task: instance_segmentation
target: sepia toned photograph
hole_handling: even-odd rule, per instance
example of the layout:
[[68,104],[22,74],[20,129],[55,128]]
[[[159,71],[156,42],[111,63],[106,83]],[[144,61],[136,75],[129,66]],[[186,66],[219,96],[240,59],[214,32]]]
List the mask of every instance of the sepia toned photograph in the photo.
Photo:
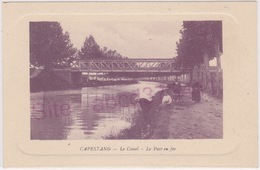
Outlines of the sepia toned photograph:
[[152,21],[142,22],[86,22],[83,27],[75,21],[41,21],[29,22],[30,80],[30,140],[81,140],[98,139],[102,140],[137,139],[143,140],[156,139],[223,139],[223,72],[221,66],[221,58],[223,57],[222,20],[156,22]]
[[23,3],[17,2],[3,3],[3,137],[4,167],[95,167],[100,166],[109,167],[252,167],[256,167],[258,163],[258,138],[257,49],[256,2],[170,2],[33,2]]

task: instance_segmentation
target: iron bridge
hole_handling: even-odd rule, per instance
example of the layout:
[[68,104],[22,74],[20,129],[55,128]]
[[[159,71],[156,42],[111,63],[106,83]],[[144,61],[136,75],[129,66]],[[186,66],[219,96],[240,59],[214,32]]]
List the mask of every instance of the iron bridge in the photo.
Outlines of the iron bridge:
[[142,72],[142,73],[146,72],[157,73],[159,72],[164,73],[186,73],[190,72],[190,69],[185,68],[180,68],[180,67],[176,65],[176,60],[167,58],[168,59],[156,58],[149,58],[144,59],[136,58],[133,58],[129,59],[101,59],[97,60],[97,59],[79,60],[77,61],[77,65],[78,66],[74,67],[75,72],[76,70],[82,72],[89,72],[98,73],[103,72],[107,73],[114,72]]

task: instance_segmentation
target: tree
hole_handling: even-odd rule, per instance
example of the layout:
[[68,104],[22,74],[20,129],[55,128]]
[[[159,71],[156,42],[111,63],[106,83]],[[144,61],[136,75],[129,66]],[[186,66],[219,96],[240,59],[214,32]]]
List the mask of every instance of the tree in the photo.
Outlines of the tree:
[[203,63],[203,56],[205,53],[209,56],[209,60],[213,59],[216,55],[217,53],[216,44],[219,44],[218,50],[222,53],[222,25],[221,21],[184,21],[182,30],[180,32],[181,36],[180,41],[176,43],[177,47],[177,58],[179,62],[186,66],[191,66],[201,64]]
[[97,43],[92,35],[88,36],[90,37],[86,37],[85,41],[81,49],[78,53],[80,58],[83,59],[124,59],[127,57],[124,57],[115,50],[108,49],[107,47],[100,48],[100,47]]
[[62,67],[69,67],[71,62],[74,60],[77,49],[72,47],[73,45],[70,40],[69,33],[67,32],[63,33],[63,30],[59,22],[30,22],[30,66],[35,67],[43,67],[46,69],[50,69]]
[[210,80],[209,61],[216,57],[220,62],[219,58],[223,50],[222,47],[222,21],[184,21],[182,30],[180,32],[181,36],[180,41],[176,43],[177,49],[177,63],[182,66],[186,67],[190,67],[194,69],[196,68],[199,70],[197,80],[202,80],[201,67],[202,65],[204,68],[203,83],[209,91],[211,88]]
[[[90,37],[86,37],[85,41],[79,52],[79,57],[82,59],[98,59],[103,58],[102,52],[99,45],[97,43],[92,35],[88,36]],[[106,50],[105,48],[104,50]]]

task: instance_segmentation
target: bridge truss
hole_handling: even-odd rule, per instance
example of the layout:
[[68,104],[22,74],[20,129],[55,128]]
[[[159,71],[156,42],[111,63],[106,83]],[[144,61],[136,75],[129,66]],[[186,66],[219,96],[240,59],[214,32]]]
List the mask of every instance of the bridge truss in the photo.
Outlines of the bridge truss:
[[180,68],[176,65],[176,60],[174,59],[166,59],[156,58],[150,59],[130,58],[132,59],[127,59],[107,60],[109,59],[102,60],[92,59],[94,60],[88,59],[90,60],[78,60],[78,65],[77,69],[78,71],[87,72],[93,72],[95,73],[104,72],[108,73],[113,72],[143,72],[141,73],[147,72],[156,73],[160,72],[162,73],[183,72],[189,72],[189,70]]

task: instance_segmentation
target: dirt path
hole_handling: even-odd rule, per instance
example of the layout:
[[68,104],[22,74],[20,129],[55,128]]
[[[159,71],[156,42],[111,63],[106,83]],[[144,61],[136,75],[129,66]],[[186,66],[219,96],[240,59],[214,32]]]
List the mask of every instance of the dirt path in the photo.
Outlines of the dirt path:
[[223,134],[223,124],[222,105],[222,101],[209,96],[207,94],[203,94],[201,103],[194,103],[191,101],[186,101],[179,105],[175,105],[173,109],[166,108],[162,110],[158,113],[158,117],[155,123],[155,127],[154,132],[150,138],[153,139],[203,139],[218,138],[222,138]]

